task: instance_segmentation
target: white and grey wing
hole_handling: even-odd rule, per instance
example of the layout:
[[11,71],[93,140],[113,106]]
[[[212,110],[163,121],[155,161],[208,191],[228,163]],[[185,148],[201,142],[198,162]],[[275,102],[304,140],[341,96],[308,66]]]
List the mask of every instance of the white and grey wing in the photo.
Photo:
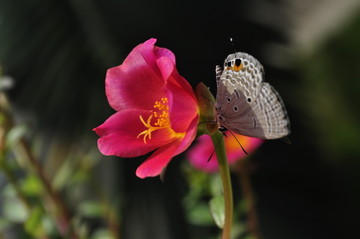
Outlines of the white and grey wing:
[[264,132],[265,138],[270,139],[275,139],[284,137],[290,133],[290,124],[286,110],[283,101],[278,93],[270,84],[266,83],[262,83],[262,87],[258,96],[251,108],[255,114]]
[[269,83],[262,83],[260,89],[259,93],[254,102],[251,103],[250,107],[245,111],[240,114],[235,113],[228,115],[225,121],[221,123],[228,129],[240,134],[252,137],[255,137],[267,139],[275,139],[284,137],[290,133],[290,124],[285,107],[281,98],[275,89]]

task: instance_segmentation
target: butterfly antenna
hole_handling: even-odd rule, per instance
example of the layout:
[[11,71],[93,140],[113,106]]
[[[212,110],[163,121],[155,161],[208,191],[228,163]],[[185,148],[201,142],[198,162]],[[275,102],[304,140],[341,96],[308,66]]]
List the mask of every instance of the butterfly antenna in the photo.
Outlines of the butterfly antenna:
[[213,151],[209,157],[207,161],[208,163],[210,161],[216,151],[216,149],[222,141],[224,137],[222,137],[217,143],[215,146],[214,150]]
[[231,36],[230,39],[229,39],[234,51],[235,54],[237,52],[235,48],[234,40]]
[[288,139],[290,138],[286,136],[282,138],[282,139],[285,143],[290,144],[292,143],[290,139]]
[[241,144],[239,140],[237,138],[232,131],[229,130],[229,131],[236,140],[245,154],[248,155],[248,153],[247,152]]

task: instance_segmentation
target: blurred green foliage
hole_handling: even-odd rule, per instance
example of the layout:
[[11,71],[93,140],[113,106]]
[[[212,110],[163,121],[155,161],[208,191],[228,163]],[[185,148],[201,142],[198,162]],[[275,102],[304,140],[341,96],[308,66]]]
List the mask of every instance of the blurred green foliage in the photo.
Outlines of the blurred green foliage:
[[360,55],[360,15],[358,15],[323,44],[312,54],[302,59],[299,70],[302,76],[303,83],[301,88],[304,100],[299,103],[303,109],[310,117],[311,122],[305,122],[313,131],[319,133],[313,139],[318,146],[322,148],[321,152],[325,153],[325,158],[331,160],[344,161],[336,163],[346,163],[347,161],[360,160],[360,142],[359,138],[360,132],[360,112],[357,104],[360,100],[359,90],[360,88],[360,67],[359,63]]
[[[117,238],[117,218],[114,213],[116,207],[107,202],[104,192],[96,184],[93,170],[98,161],[97,153],[91,152],[78,152],[69,154],[53,175],[49,178],[45,170],[46,164],[39,164],[38,159],[34,158],[34,146],[29,146],[26,139],[29,134],[28,129],[22,124],[16,125],[13,119],[11,107],[4,93],[0,92],[1,123],[0,146],[0,168],[9,183],[0,189],[1,213],[0,226],[2,230],[0,236],[6,238],[64,238],[68,236],[75,238]],[[84,194],[85,187],[91,187],[97,192],[89,197]],[[90,222],[95,221],[103,222],[94,228]],[[17,225],[22,225],[20,231]]]

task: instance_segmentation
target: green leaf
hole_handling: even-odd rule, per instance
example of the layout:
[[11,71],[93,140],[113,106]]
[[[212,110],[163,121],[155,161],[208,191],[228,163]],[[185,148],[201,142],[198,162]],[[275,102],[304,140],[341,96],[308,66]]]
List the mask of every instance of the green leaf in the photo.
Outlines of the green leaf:
[[71,181],[72,177],[74,174],[74,168],[75,168],[72,161],[70,160],[66,160],[57,171],[55,176],[54,177],[53,181],[53,185],[55,189],[60,191],[61,190]]
[[3,216],[7,219],[12,222],[24,222],[27,217],[27,212],[25,207],[22,203],[18,198],[6,198],[3,203]]
[[221,174],[214,174],[213,177],[210,178],[210,187],[211,195],[215,197],[217,195],[221,195],[223,191],[223,187],[222,182],[220,175]]
[[38,235],[42,232],[41,221],[42,223],[43,210],[39,207],[35,207],[31,212],[25,223],[24,228],[25,226],[25,231],[34,236],[40,236]]
[[223,228],[225,219],[225,212],[224,201],[224,197],[223,195],[219,195],[212,198],[209,203],[212,216],[216,224],[219,228]]
[[36,196],[41,195],[43,191],[43,187],[40,181],[39,182],[39,178],[34,175],[30,175],[28,176],[27,176],[22,185],[22,191],[28,196]]
[[91,238],[94,239],[112,239],[114,238],[110,231],[105,229],[99,229],[101,230],[97,230]]
[[79,214],[83,216],[94,217],[100,217],[103,215],[103,211],[104,211],[102,206],[99,202],[93,201],[85,201],[80,204],[78,208]]
[[[232,238],[240,238],[245,239],[244,237],[248,231],[247,227],[246,222],[241,221],[233,224],[232,229]],[[245,237],[248,238],[248,236]],[[253,238],[252,238],[250,239],[255,239]]]
[[27,130],[26,126],[24,125],[20,125],[13,127],[8,133],[6,139],[6,143],[8,147],[12,147],[16,145],[25,134]]
[[206,204],[208,203],[198,203],[190,209],[187,210],[187,218],[190,223],[194,225],[200,225],[204,226],[213,225],[212,215],[210,214],[208,205]]

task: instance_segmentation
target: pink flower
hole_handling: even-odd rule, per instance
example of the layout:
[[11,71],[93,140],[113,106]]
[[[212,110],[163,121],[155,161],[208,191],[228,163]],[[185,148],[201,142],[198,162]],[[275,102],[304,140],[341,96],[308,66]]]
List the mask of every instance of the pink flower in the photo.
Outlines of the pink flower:
[[[217,171],[218,167],[217,159],[215,153],[212,157],[209,162],[208,160],[211,155],[214,151],[214,146],[212,141],[209,135],[204,135],[199,137],[196,144],[187,152],[187,156],[193,166],[198,169],[208,172],[213,172]],[[224,137],[226,151],[229,163],[233,165],[236,161],[245,157],[246,155],[241,148],[239,144],[236,140],[231,134],[227,134],[227,137]],[[255,138],[234,134],[246,151],[249,153],[253,152],[256,148],[260,146],[263,140]]]
[[149,158],[138,167],[136,175],[141,178],[159,175],[173,157],[179,154],[189,147],[196,135],[199,111],[195,94],[189,84],[177,71],[175,64],[175,56],[170,50],[155,46],[156,39],[150,39],[135,47],[120,66],[110,68],[107,72],[105,83],[107,99],[111,107],[118,112],[111,116],[101,125],[94,129],[99,136],[98,143],[99,150],[105,155],[113,155],[121,157],[137,157],[156,150]]

